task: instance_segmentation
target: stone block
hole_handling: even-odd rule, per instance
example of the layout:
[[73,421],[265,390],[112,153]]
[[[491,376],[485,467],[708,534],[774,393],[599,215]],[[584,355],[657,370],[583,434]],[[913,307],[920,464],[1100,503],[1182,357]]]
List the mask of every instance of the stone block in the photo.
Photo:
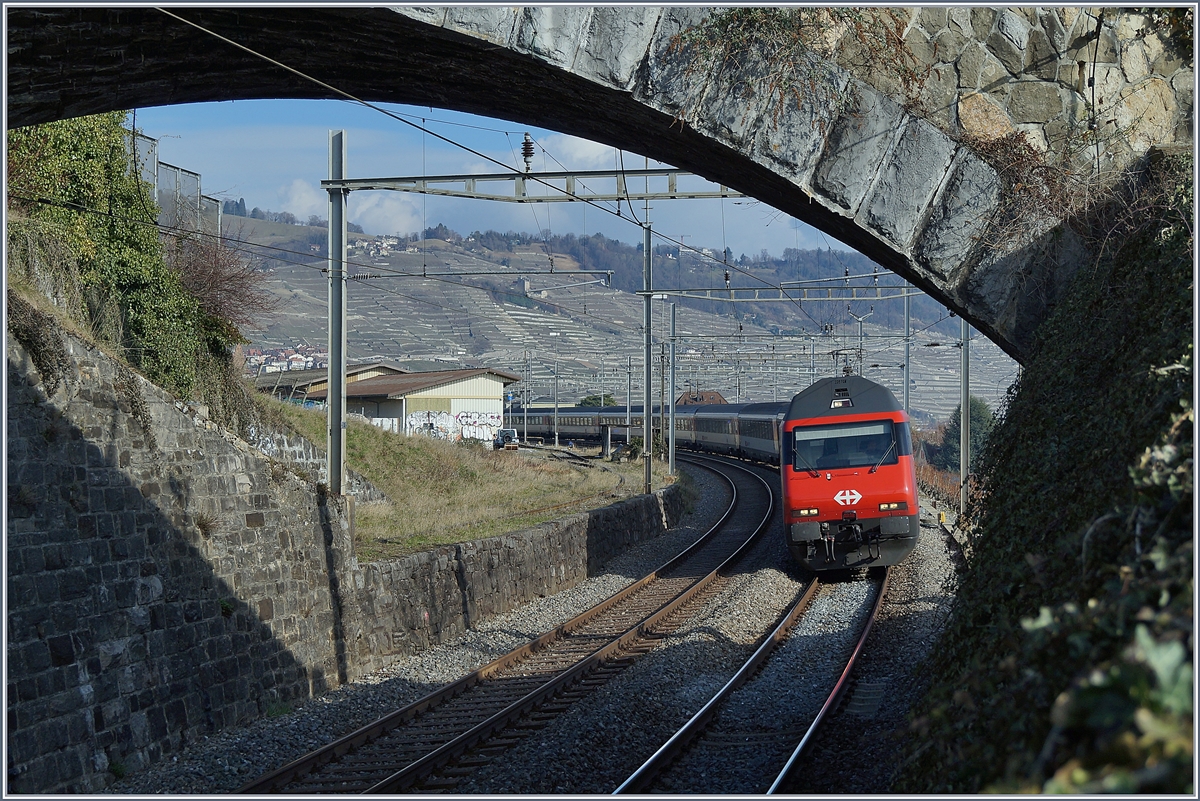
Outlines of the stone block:
[[975,7],[970,10],[971,18],[972,34],[977,41],[985,41],[989,36],[993,30],[998,13],[995,9],[983,7]]
[[[800,186],[808,185],[825,145],[827,132],[833,128],[838,118],[837,102],[826,102],[824,97],[805,91],[798,100],[791,98],[784,100],[772,99],[765,110],[767,116],[754,132],[751,153],[756,160]],[[841,98],[851,91],[851,80],[847,71],[831,66],[820,79],[830,97]]]
[[955,149],[954,144],[943,134],[928,123],[914,120],[909,123],[883,169],[869,199],[858,216],[860,224],[877,233],[902,251],[907,250],[951,164]]
[[948,64],[954,63],[971,41],[953,28],[947,27],[938,33],[934,40],[936,58],[938,62]]
[[[590,12],[589,8],[581,6],[525,6],[517,9],[516,22],[509,46],[519,53],[528,53],[559,67],[568,66],[574,63],[582,32],[588,23]],[[504,30],[503,22],[499,26],[499,30]]]
[[650,6],[625,6],[617,7],[595,6],[591,11],[582,43],[576,54],[572,67],[573,72],[618,90],[631,91],[639,69],[646,59],[662,9]]
[[1060,55],[1055,49],[1046,33],[1039,28],[1035,28],[1030,31],[1025,56],[1026,61],[1024,71],[1026,77],[1032,76],[1051,81],[1056,79],[1059,67]]
[[948,9],[942,7],[925,7],[920,9],[917,19],[917,22],[927,33],[934,34],[946,27],[949,21]]
[[1014,123],[1037,123],[1042,124],[1058,118],[1062,115],[1064,108],[1060,87],[1056,84],[1038,81],[1022,81],[1014,84],[1008,99],[1008,112]]
[[899,106],[871,89],[860,87],[855,93],[855,103],[837,122],[830,133],[814,175],[813,186],[817,192],[830,200],[844,213],[854,214],[873,183],[880,165],[889,151],[903,119],[903,111]]
[[954,130],[957,126],[958,77],[955,70],[947,65],[934,68],[926,80],[921,93],[920,102],[926,118],[944,130]]
[[1130,145],[1135,152],[1145,151],[1155,143],[1166,142],[1172,140],[1177,108],[1175,94],[1167,82],[1157,77],[1151,77],[1135,87],[1129,87],[1122,91],[1115,110],[1115,117],[1118,128],[1126,133]]
[[694,46],[684,45],[677,39],[684,31],[701,23],[710,13],[709,9],[685,6],[668,6],[663,8],[650,48],[645,81],[638,85],[634,93],[635,98],[660,111],[675,117],[680,117],[696,108],[706,88],[706,83],[698,78],[703,72],[694,73],[697,56]]
[[1019,75],[1023,69],[1025,57],[1023,49],[1019,48],[1006,36],[998,30],[988,37],[986,45],[991,54],[999,61],[1010,75]]
[[[1020,51],[1024,51],[1027,47],[1030,35],[1033,29],[1030,18],[1024,15],[1021,11],[1032,11],[1032,9],[1002,10],[996,23],[996,31],[1011,43],[1013,47]],[[1017,73],[1022,65],[1018,65]]]

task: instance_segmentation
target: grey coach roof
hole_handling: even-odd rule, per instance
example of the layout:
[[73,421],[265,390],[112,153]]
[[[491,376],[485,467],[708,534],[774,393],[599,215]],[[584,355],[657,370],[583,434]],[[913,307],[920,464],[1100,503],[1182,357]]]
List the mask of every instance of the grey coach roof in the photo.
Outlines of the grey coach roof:
[[[852,375],[819,380],[793,398],[787,418],[791,420],[822,417],[836,417],[859,414],[902,411],[903,407],[886,387],[859,376]],[[847,407],[831,408],[833,399],[842,397],[849,397],[853,405]],[[845,390],[848,394],[835,394],[838,389]]]

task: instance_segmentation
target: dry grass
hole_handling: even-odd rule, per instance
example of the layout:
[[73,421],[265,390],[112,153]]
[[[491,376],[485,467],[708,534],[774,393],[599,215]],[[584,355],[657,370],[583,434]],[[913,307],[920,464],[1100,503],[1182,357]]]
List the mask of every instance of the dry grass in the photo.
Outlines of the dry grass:
[[[367,478],[392,500],[388,503],[358,504],[355,517],[355,545],[358,558],[365,561],[393,558],[432,547],[498,535],[588,509],[598,508],[642,491],[642,464],[559,459],[542,450],[492,451],[489,445],[440,441],[421,436],[408,437],[387,432],[361,422],[351,421],[347,431],[347,464]],[[283,415],[299,432],[321,444],[325,425],[323,413],[282,404]],[[665,466],[655,463],[655,487],[665,485]],[[580,455],[595,456],[598,450],[576,449]]]

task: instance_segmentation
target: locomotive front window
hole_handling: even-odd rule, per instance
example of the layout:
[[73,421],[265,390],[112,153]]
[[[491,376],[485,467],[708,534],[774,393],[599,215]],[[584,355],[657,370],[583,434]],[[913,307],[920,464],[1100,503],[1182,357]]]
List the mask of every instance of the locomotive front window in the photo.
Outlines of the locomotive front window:
[[794,452],[792,461],[794,469],[798,471],[867,467],[896,464],[902,448],[895,440],[895,427],[890,420],[826,426],[810,426],[798,428],[793,431]]

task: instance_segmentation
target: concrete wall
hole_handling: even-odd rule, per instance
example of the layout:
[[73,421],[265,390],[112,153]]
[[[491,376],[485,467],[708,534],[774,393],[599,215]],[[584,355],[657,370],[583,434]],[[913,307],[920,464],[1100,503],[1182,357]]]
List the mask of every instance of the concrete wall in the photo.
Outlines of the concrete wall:
[[352,552],[347,500],[326,499],[286,461],[290,452],[307,461],[313,454],[296,443],[275,439],[274,458],[249,446],[82,341],[65,333],[10,294],[7,348],[7,608],[8,792],[96,792],[118,773],[140,769],[204,735],[260,717],[274,704],[294,702],[353,679],[393,658],[445,641],[475,621],[528,599],[571,586],[625,545],[656,533],[679,514],[678,501],[652,496],[538,529],[434,551],[383,564],[359,565]]

